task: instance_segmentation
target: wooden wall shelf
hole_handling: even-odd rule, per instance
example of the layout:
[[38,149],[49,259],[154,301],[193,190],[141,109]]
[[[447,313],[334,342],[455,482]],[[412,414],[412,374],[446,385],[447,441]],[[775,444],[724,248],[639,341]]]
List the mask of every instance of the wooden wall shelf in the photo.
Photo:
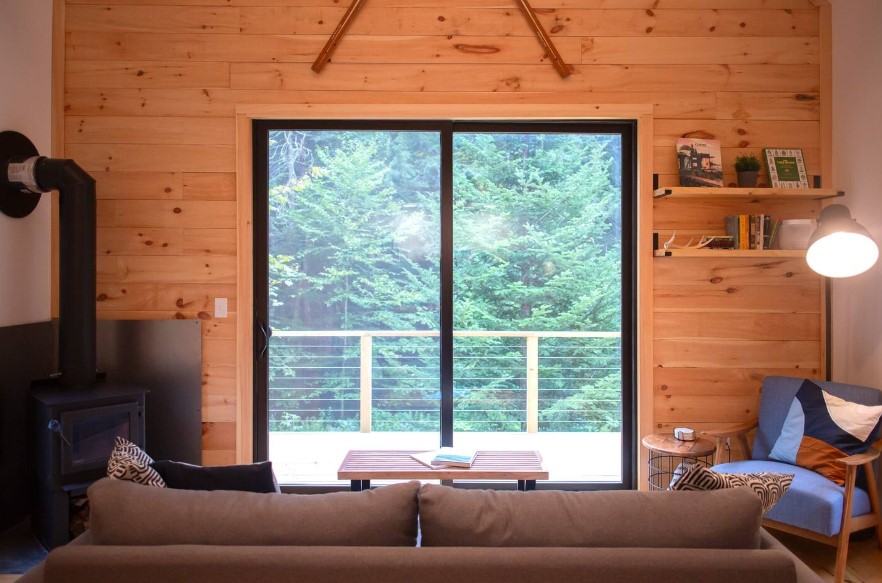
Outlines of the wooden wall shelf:
[[782,201],[791,200],[819,200],[844,196],[844,191],[828,188],[804,189],[774,188],[716,188],[694,187],[664,187],[655,190],[653,195],[654,199],[665,199],[740,200],[746,201],[764,199],[778,199]]
[[807,251],[803,250],[790,250],[768,249],[764,250],[754,249],[709,249],[700,248],[696,249],[659,249],[654,251],[655,257],[694,257],[703,258],[716,257],[725,259],[736,258],[779,257],[805,257]]

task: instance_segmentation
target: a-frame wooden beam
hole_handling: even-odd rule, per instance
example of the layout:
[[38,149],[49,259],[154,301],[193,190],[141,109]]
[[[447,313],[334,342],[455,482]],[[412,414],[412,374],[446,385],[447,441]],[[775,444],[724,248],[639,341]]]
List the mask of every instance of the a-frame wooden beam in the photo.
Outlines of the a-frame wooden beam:
[[[536,16],[528,0],[515,0],[522,13],[551,61],[555,69],[563,79],[567,77],[573,72],[572,67],[565,62],[547,33]],[[314,72],[320,73],[330,59],[355,18],[358,12],[366,0],[354,0],[351,4],[311,67]]]

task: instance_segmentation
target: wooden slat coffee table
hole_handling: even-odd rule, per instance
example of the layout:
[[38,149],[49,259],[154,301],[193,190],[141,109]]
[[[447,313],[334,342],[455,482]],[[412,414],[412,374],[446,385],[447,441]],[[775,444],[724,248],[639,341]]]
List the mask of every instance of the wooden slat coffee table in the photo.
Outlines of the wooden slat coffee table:
[[537,479],[548,479],[548,471],[542,467],[542,457],[538,451],[478,451],[475,460],[470,468],[447,468],[434,470],[411,458],[409,454],[418,453],[422,450],[352,450],[347,453],[338,471],[338,479],[351,479],[351,490],[358,491],[369,489],[371,479],[394,479],[409,480],[413,479],[442,480],[471,479],[506,480],[517,480],[518,490],[526,491],[535,489]]

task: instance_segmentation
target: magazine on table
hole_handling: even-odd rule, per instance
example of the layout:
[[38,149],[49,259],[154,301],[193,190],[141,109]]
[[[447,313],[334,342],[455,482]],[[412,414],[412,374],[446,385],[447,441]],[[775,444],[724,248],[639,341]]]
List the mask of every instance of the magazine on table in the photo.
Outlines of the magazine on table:
[[444,447],[435,450],[413,454],[410,455],[415,460],[433,469],[448,468],[470,468],[476,456],[477,451],[458,448],[448,447]]

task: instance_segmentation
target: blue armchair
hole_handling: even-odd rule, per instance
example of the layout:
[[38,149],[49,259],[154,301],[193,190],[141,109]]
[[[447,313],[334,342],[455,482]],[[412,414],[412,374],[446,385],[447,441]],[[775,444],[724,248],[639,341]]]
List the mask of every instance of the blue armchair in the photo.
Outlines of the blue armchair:
[[[845,485],[841,486],[815,471],[768,458],[781,433],[795,395],[805,379],[769,376],[763,382],[758,421],[727,430],[704,432],[717,441],[717,456],[713,470],[725,473],[777,472],[795,475],[790,489],[766,515],[763,523],[766,527],[791,533],[837,547],[834,582],[841,583],[844,579],[850,533],[874,527],[878,544],[882,549],[882,523],[874,462],[879,458],[879,441],[866,452],[841,458],[837,461],[845,466]],[[840,383],[811,380],[827,393],[849,401],[871,406],[882,405],[882,390]],[[737,443],[746,455],[743,461],[720,463],[727,440],[732,445]],[[864,469],[866,488],[856,486],[856,479],[859,467]],[[752,451],[748,444],[747,434],[756,428]]]

